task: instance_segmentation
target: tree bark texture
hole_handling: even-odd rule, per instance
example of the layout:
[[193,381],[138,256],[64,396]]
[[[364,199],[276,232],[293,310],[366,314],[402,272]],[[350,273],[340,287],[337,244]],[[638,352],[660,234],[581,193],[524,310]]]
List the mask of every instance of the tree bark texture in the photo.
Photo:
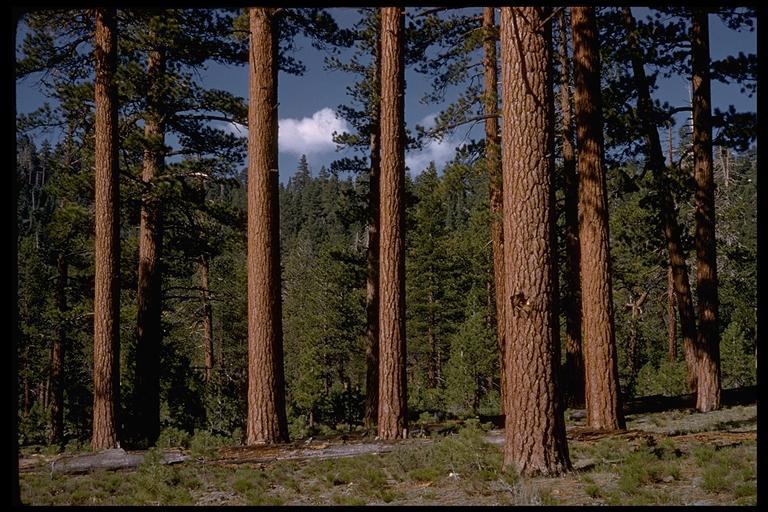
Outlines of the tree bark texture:
[[609,239],[607,190],[604,162],[602,103],[600,87],[600,67],[598,34],[594,7],[573,7],[571,11],[575,92],[574,105],[578,148],[579,190],[579,234],[581,265],[580,271],[585,388],[585,398],[588,427],[610,431],[625,427],[619,402],[619,387],[612,290]]
[[139,237],[139,257],[137,303],[137,329],[135,353],[135,374],[133,404],[134,417],[133,430],[137,438],[145,441],[152,445],[158,437],[160,429],[160,405],[159,358],[162,335],[161,317],[162,309],[162,278],[160,264],[162,237],[162,222],[161,201],[157,196],[156,181],[161,174],[164,164],[164,147],[165,131],[163,114],[162,79],[165,72],[165,57],[163,51],[150,49],[147,59],[147,109],[144,120],[145,145],[143,159],[142,179],[145,189],[142,202]]
[[554,302],[555,275],[554,262],[553,158],[554,128],[550,54],[551,29],[547,22],[548,9],[539,7],[501,7],[502,114],[502,165],[503,179],[505,306],[505,370],[507,375],[504,466],[515,466],[522,475],[561,473],[570,467],[562,406],[559,401],[557,380],[558,332]]
[[54,337],[51,349],[51,356],[49,380],[50,384],[50,398],[48,443],[52,444],[63,441],[63,403],[64,391],[63,374],[66,340],[66,326],[63,316],[68,308],[66,298],[66,290],[68,278],[68,263],[63,253],[59,253],[57,260],[57,279],[55,297],[56,306],[61,318],[58,323],[56,336]]
[[204,255],[200,257],[199,266],[201,282],[203,309],[203,331],[205,376],[206,382],[210,382],[212,375],[212,371],[214,364],[214,351],[213,328],[212,308],[210,296],[209,272],[210,268],[209,259]]
[[674,281],[672,268],[668,266],[668,284],[667,288],[668,318],[668,360],[674,363],[677,359],[677,345],[676,341],[677,335],[675,304]]
[[400,7],[386,7],[381,9],[381,101],[380,226],[379,281],[379,389],[378,434],[381,439],[394,439],[406,437],[406,349],[405,326],[405,252],[404,197],[404,48],[404,9]]
[[677,215],[673,197],[670,189],[668,176],[657,128],[652,122],[652,104],[649,87],[641,58],[641,53],[637,39],[636,24],[629,7],[624,7],[623,11],[628,43],[630,47],[633,73],[638,96],[637,104],[638,116],[642,123],[647,145],[647,167],[654,175],[657,187],[662,196],[661,201],[661,212],[663,232],[666,241],[670,265],[673,273],[674,286],[680,320],[680,327],[685,358],[688,369],[688,383],[690,391],[695,391],[697,370],[695,347],[697,342],[695,317],[691,294],[687,267],[680,240],[681,229],[677,221]]
[[114,79],[117,62],[117,18],[115,9],[95,9],[95,231],[94,333],[93,360],[93,418],[91,446],[93,450],[98,450],[116,447],[118,442],[119,376],[119,197],[117,91]]
[[564,392],[572,406],[580,407],[584,406],[584,367],[581,337],[581,303],[579,226],[578,209],[579,187],[577,171],[571,110],[570,79],[568,51],[567,25],[564,9],[559,12],[560,39],[559,50],[561,81],[559,95],[562,119],[562,145],[565,211],[565,293],[563,298],[565,302],[566,336],[565,344],[566,350]]
[[484,44],[484,113],[487,116],[485,120],[485,158],[489,179],[489,200],[491,220],[491,234],[495,297],[497,341],[499,350],[500,374],[500,399],[501,413],[504,414],[506,379],[504,371],[504,333],[503,324],[505,303],[504,299],[503,208],[503,183],[499,141],[498,108],[497,57],[496,40],[497,42],[494,7],[485,7],[483,12]]
[[[380,142],[380,110],[379,98],[374,98],[372,102],[370,153],[367,265],[366,326],[366,395],[364,424],[367,429],[372,428],[377,422],[378,411],[379,377],[379,327],[378,323],[379,309],[379,217]],[[374,90],[380,90],[380,33],[374,51]]]
[[279,236],[278,155],[277,46],[278,42],[277,23],[272,8],[250,8],[250,48],[248,134],[248,238],[247,245],[248,263],[248,409],[246,441],[247,445],[288,442],[288,436],[285,400],[281,313],[281,289]]
[[710,64],[708,16],[706,9],[694,8],[692,23],[692,92],[694,177],[696,184],[695,203],[697,271],[698,327],[697,352],[697,411],[706,412],[720,408],[720,365],[718,319],[718,298],[715,227],[716,222],[715,201],[715,186],[713,170],[711,103],[709,70]]

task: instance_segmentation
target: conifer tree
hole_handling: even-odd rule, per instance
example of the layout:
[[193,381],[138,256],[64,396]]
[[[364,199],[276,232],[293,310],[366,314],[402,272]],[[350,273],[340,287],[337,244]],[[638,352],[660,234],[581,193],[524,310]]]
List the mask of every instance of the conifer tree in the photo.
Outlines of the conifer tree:
[[558,474],[570,468],[565,431],[565,423],[557,385],[558,339],[554,299],[554,256],[553,187],[552,183],[554,128],[550,54],[551,34],[548,8],[503,7],[501,13],[502,116],[502,165],[504,180],[504,234],[506,329],[505,371],[507,375],[504,466],[514,466],[522,474]]
[[607,195],[604,162],[602,104],[600,88],[600,67],[598,34],[594,9],[590,7],[573,7],[571,11],[575,89],[574,100],[575,120],[578,148],[579,190],[579,225],[581,296],[586,409],[588,425],[597,429],[612,430],[625,427],[621,409],[613,309],[613,299],[610,260]]
[[92,448],[96,450],[116,447],[119,439],[118,418],[120,391],[119,370],[119,222],[117,100],[115,77],[117,58],[117,17],[114,9],[96,9],[95,14],[96,40],[95,48],[96,68],[95,95],[96,117],[96,146],[95,150],[96,186],[95,290],[94,307],[94,386]]
[[692,13],[692,29],[691,38],[692,70],[693,144],[696,214],[696,248],[697,260],[696,274],[698,306],[698,346],[697,411],[706,412],[720,408],[720,363],[719,344],[717,267],[715,225],[715,186],[713,173],[710,77],[709,36],[708,11],[697,7]]
[[287,442],[288,436],[285,405],[280,284],[279,214],[277,150],[277,78],[278,71],[277,52],[278,35],[274,8],[250,8],[249,104],[248,117],[248,359],[248,412],[246,435],[246,444]]
[[398,439],[406,436],[406,369],[405,308],[405,267],[404,196],[404,82],[404,9],[395,7],[381,9],[381,119],[380,230],[379,285],[380,300],[379,315],[379,381],[378,436],[384,439]]

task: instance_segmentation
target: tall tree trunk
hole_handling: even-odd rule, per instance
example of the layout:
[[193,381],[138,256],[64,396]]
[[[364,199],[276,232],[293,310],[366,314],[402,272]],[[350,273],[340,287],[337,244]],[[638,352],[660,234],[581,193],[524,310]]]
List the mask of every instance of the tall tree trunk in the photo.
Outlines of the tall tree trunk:
[[494,11],[494,7],[485,7],[483,12],[484,44],[484,112],[486,116],[485,123],[485,158],[489,179],[489,201],[491,217],[491,234],[495,297],[497,341],[499,351],[500,373],[500,407],[503,415],[505,402],[504,393],[507,388],[504,370],[504,335],[503,320],[505,316],[504,285],[503,185],[499,141],[498,108],[497,59],[496,42],[497,38]]
[[705,412],[720,408],[720,358],[718,324],[718,298],[715,227],[715,186],[713,172],[711,104],[709,69],[710,65],[708,15],[706,9],[694,8],[692,19],[692,91],[694,178],[696,183],[695,210],[696,227],[695,240],[697,259],[698,340],[697,410]]
[[668,266],[667,292],[668,314],[668,358],[670,362],[675,362],[677,359],[677,346],[676,341],[677,335],[675,305],[674,280],[672,268]]
[[93,420],[91,445],[93,450],[97,450],[116,447],[118,442],[119,376],[119,198],[117,92],[114,78],[117,61],[117,18],[115,9],[95,9],[95,250],[94,319],[93,376]]
[[620,391],[619,387],[613,304],[609,239],[607,189],[604,163],[602,101],[600,87],[600,68],[598,34],[594,7],[573,7],[571,12],[575,91],[574,100],[578,149],[579,189],[579,223],[581,294],[586,409],[588,426],[597,429],[612,430],[625,427],[619,400]]
[[278,158],[277,136],[278,132],[277,102],[278,46],[277,22],[273,8],[250,8],[250,54],[248,132],[248,372],[248,411],[246,441],[247,445],[284,442],[288,441],[283,360],[279,231]]
[[380,295],[379,326],[379,389],[378,434],[381,439],[393,439],[406,437],[406,396],[405,279],[404,183],[404,40],[404,10],[400,7],[386,7],[381,9],[381,125],[380,227],[379,290]]
[[64,361],[64,355],[66,340],[66,330],[63,315],[68,308],[66,298],[66,289],[68,278],[68,263],[63,253],[59,253],[57,260],[57,280],[55,298],[57,309],[62,317],[58,323],[56,336],[53,341],[51,352],[51,362],[49,378],[50,386],[50,410],[48,436],[48,443],[53,444],[63,441],[63,384],[62,377]]
[[143,159],[142,179],[145,189],[142,202],[139,237],[139,263],[138,272],[136,341],[135,354],[136,361],[133,402],[134,416],[133,431],[137,439],[150,445],[154,444],[160,432],[160,409],[159,358],[162,335],[161,319],[162,305],[162,277],[160,267],[160,256],[162,240],[162,223],[161,200],[157,197],[156,180],[161,175],[164,164],[164,144],[165,134],[161,80],[165,70],[165,58],[163,50],[150,50],[147,59],[147,73],[148,87],[144,129],[145,145]]
[[584,390],[585,386],[581,336],[580,252],[578,207],[579,187],[576,164],[571,113],[570,78],[567,45],[567,25],[564,9],[559,12],[560,38],[559,44],[560,72],[560,103],[562,115],[562,144],[565,206],[565,248],[566,252],[564,273],[566,294],[563,298],[565,302],[566,332],[566,351],[564,392],[573,406],[584,406]]
[[[378,323],[379,309],[379,211],[380,147],[380,108],[379,98],[374,98],[372,104],[370,154],[367,265],[366,326],[366,393],[364,425],[366,429],[371,429],[377,422],[379,385],[379,327]],[[374,90],[380,90],[380,33],[374,49]]]
[[653,174],[658,189],[661,194],[661,212],[663,232],[666,241],[670,265],[672,268],[677,305],[680,317],[680,326],[686,363],[688,368],[688,383],[690,391],[695,391],[697,387],[696,381],[697,371],[695,347],[697,342],[695,317],[691,294],[687,267],[681,245],[680,228],[677,221],[677,215],[657,128],[652,122],[653,116],[652,104],[648,82],[645,74],[637,37],[636,24],[629,7],[623,7],[624,22],[631,54],[633,73],[638,96],[637,105],[638,115],[645,133],[647,148],[647,167]]
[[505,320],[505,370],[507,376],[505,430],[504,467],[514,465],[522,475],[561,473],[570,467],[562,406],[559,399],[557,379],[558,331],[554,300],[555,276],[554,209],[553,168],[554,125],[550,54],[551,32],[547,7],[501,7],[502,114],[502,149],[504,232]]
[[209,273],[210,267],[208,257],[201,255],[199,265],[202,292],[203,310],[203,332],[204,344],[205,366],[205,376],[206,382],[210,382],[212,375],[212,371],[214,364],[213,318],[212,317],[212,307],[210,299]]

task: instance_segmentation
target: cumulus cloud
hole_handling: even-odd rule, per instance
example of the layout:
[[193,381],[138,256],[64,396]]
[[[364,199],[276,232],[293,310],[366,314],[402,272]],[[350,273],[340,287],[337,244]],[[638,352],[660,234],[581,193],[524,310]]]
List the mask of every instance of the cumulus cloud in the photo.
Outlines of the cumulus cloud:
[[[456,151],[463,143],[452,133],[441,140],[430,139],[424,146],[422,150],[414,152],[407,152],[405,160],[406,166],[415,174],[419,174],[428,166],[430,161],[434,161],[438,168],[454,158]],[[427,129],[434,127],[436,118],[436,114],[429,114],[417,123]]]
[[[278,120],[278,143],[280,152],[289,153],[297,155],[305,154],[309,155],[332,152],[337,148],[331,139],[334,132],[342,133],[351,130],[346,120],[339,118],[337,114],[333,109],[326,107],[316,112],[310,117],[305,117],[300,119],[286,118]],[[215,121],[214,125],[238,136],[247,136],[249,128],[238,123]]]
[[336,147],[331,138],[334,132],[342,133],[350,130],[347,122],[339,117],[333,109],[327,107],[315,112],[312,116],[299,119],[288,118],[279,120],[279,131],[278,142],[280,151],[298,155],[323,153],[335,151]]

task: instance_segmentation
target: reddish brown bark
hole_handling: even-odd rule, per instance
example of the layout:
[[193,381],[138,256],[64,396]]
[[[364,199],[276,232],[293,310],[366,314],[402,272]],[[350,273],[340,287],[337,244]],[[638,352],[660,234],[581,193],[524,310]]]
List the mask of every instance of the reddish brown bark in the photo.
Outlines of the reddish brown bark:
[[616,348],[610,258],[606,177],[604,166],[603,127],[598,34],[594,7],[573,7],[571,11],[575,92],[574,97],[575,122],[578,145],[579,195],[578,207],[579,215],[580,267],[585,393],[588,426],[596,429],[613,430],[625,427],[619,400],[619,386]]
[[563,413],[558,397],[557,373],[558,335],[554,301],[554,250],[553,169],[554,123],[551,84],[550,49],[551,31],[546,7],[517,8],[501,7],[502,116],[502,153],[504,229],[505,319],[505,370],[507,375],[504,466],[514,465],[521,474],[558,474],[570,468]]
[[248,140],[248,250],[248,413],[246,429],[246,445],[287,442],[288,436],[285,401],[281,313],[281,282],[280,269],[277,137],[278,131],[277,103],[278,43],[277,22],[272,8],[250,8],[250,24]]
[[708,15],[705,9],[697,8],[693,10],[692,29],[692,89],[694,177],[696,184],[695,203],[697,271],[698,326],[697,351],[697,408],[701,413],[720,408],[720,365],[718,319],[718,302],[715,225],[715,186],[713,172],[711,102],[709,70],[710,65]]
[[485,158],[489,179],[489,202],[491,217],[491,234],[495,297],[497,341],[499,350],[500,374],[500,401],[501,413],[504,414],[506,379],[504,371],[504,333],[503,324],[505,303],[504,298],[503,211],[503,184],[500,155],[498,117],[498,91],[497,74],[496,27],[493,7],[485,7],[483,12],[484,44],[484,114],[487,116],[485,120]]
[[[374,98],[372,102],[370,156],[367,264],[366,327],[366,394],[364,424],[367,429],[372,428],[377,422],[378,409],[379,351],[379,327],[378,323],[379,309],[379,261],[379,216],[380,142],[380,124],[379,98]],[[380,45],[378,36],[374,56],[374,90],[380,90]]]
[[564,371],[565,379],[563,386],[564,393],[572,406],[579,407],[584,406],[584,367],[581,343],[581,303],[580,280],[580,253],[578,207],[579,187],[576,165],[571,112],[570,78],[568,52],[567,25],[564,10],[559,13],[560,36],[559,47],[560,71],[560,103],[562,119],[562,145],[565,211],[565,249],[566,253],[564,274],[566,291],[564,296],[566,325],[565,336],[566,358]]
[[675,309],[675,303],[674,282],[673,273],[671,267],[668,267],[667,299],[668,305],[668,358],[670,362],[675,362],[677,359],[677,345],[676,341],[677,335]]
[[205,255],[201,255],[199,265],[201,284],[201,291],[203,306],[203,335],[205,366],[205,376],[206,382],[210,382],[212,375],[212,371],[214,364],[214,351],[213,328],[212,307],[210,297],[209,270],[209,260]]
[[687,268],[680,241],[680,232],[674,200],[670,189],[668,176],[657,128],[652,122],[653,112],[649,87],[642,61],[642,56],[637,39],[636,24],[629,7],[624,7],[623,12],[628,44],[630,48],[634,79],[638,97],[637,103],[638,117],[642,124],[647,146],[647,167],[654,175],[657,187],[662,196],[661,205],[662,229],[666,241],[669,260],[672,269],[675,293],[680,320],[680,327],[685,358],[688,369],[688,382],[690,390],[695,392],[697,374],[695,348],[697,341],[695,319]]
[[114,77],[117,60],[117,30],[115,9],[95,9],[95,255],[93,377],[93,421],[91,445],[93,450],[97,450],[116,447],[118,442],[119,374],[119,201],[117,93]]
[[378,434],[383,440],[406,437],[406,385],[405,286],[404,180],[404,40],[404,10],[400,7],[381,8],[381,125],[380,201],[379,314],[379,388]]
[[[48,443],[52,444],[63,441],[63,397],[64,393],[62,378],[66,340],[66,332],[65,323],[62,318],[59,322],[56,336],[53,340],[51,351],[51,358],[49,379],[50,389]],[[55,300],[58,312],[63,316],[68,308],[66,298],[66,289],[68,278],[68,263],[63,253],[59,253],[57,260],[57,278]]]
[[132,430],[136,438],[152,445],[159,435],[160,424],[159,350],[162,338],[161,316],[162,308],[162,277],[160,269],[160,256],[162,240],[162,220],[161,203],[154,189],[157,178],[161,175],[164,164],[164,147],[165,129],[162,111],[163,107],[161,80],[165,70],[165,57],[163,51],[151,50],[147,58],[147,78],[148,82],[147,103],[144,119],[144,129],[145,145],[143,159],[142,179],[145,189],[142,201],[139,237],[139,254],[135,359],[135,374],[132,406],[134,415]]

